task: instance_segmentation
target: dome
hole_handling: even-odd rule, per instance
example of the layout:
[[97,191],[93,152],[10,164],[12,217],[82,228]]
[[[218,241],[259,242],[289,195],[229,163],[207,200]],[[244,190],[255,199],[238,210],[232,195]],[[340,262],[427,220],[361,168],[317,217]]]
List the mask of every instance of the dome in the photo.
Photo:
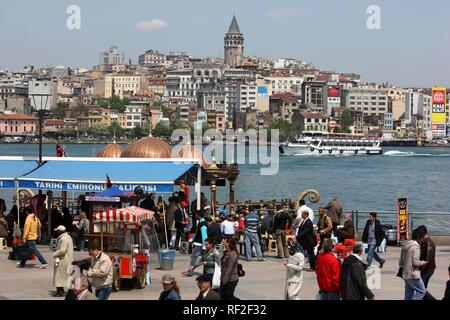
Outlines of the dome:
[[101,150],[97,153],[97,157],[110,158],[120,158],[122,153],[122,149],[121,148],[118,144],[114,143],[111,143],[106,146]]
[[169,144],[163,141],[151,136],[145,137],[135,142],[130,145],[122,152],[121,157],[124,158],[171,158],[171,148]]
[[202,167],[207,167],[208,163],[202,152],[194,146],[190,145],[191,146],[188,145],[184,146],[178,151],[176,156],[180,158],[187,159],[201,159],[202,161]]

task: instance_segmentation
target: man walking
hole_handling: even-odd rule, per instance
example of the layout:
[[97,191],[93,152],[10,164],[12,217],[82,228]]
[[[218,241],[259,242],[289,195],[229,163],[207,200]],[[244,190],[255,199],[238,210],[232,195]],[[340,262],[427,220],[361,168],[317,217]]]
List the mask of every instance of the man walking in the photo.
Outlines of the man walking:
[[347,257],[342,264],[340,279],[341,289],[341,296],[342,300],[366,300],[364,299],[374,300],[374,295],[367,285],[366,272],[366,266],[361,257],[362,255],[362,243],[355,243],[353,247],[353,254]]
[[113,269],[111,260],[108,255],[107,255],[101,251],[98,245],[95,241],[89,243],[88,249],[89,255],[91,258],[91,266],[87,274],[89,280],[91,284],[95,289],[95,296],[100,300],[107,300],[112,291],[113,275]]
[[374,211],[369,214],[369,219],[366,224],[364,230],[362,238],[363,242],[368,244],[367,266],[370,267],[373,259],[380,263],[379,267],[382,268],[386,260],[380,258],[377,253],[376,250],[381,244],[384,238],[384,233],[380,221],[376,219],[377,215]]
[[196,233],[193,237],[193,248],[189,267],[188,271],[182,272],[183,275],[188,276],[193,276],[193,272],[194,268],[198,265],[197,261],[202,254],[202,250],[206,250],[205,242],[207,238],[207,224],[205,220],[203,212],[199,211],[196,215],[199,220]]
[[289,223],[290,219],[286,212],[283,210],[283,206],[281,204],[277,204],[277,211],[274,217],[273,229],[274,229],[275,238],[277,245],[277,258],[281,259],[283,258],[288,258],[289,254],[286,243],[286,224]]
[[405,283],[405,300],[422,300],[426,293],[425,285],[420,275],[420,268],[426,266],[429,262],[420,260],[420,246],[417,241],[419,237],[419,233],[417,229],[412,232],[411,240],[404,243],[401,250],[401,254],[399,262],[399,266],[401,270],[401,275]]
[[301,224],[298,229],[297,240],[300,244],[307,254],[309,259],[310,269],[306,269],[305,271],[314,271],[316,267],[316,258],[314,252],[314,248],[317,244],[317,240],[314,234],[313,225],[310,219],[308,218],[309,214],[309,210],[304,210],[302,213],[303,220]]
[[[23,235],[23,241],[28,247],[37,257],[41,264],[41,269],[46,269],[48,264],[45,259],[37,248],[36,246],[36,242],[39,236],[40,231],[41,227],[41,223],[38,217],[34,214],[30,208],[26,208],[25,211],[28,214],[25,221]],[[22,260],[17,264],[22,268],[24,268],[27,260]]]
[[317,251],[319,254],[323,246],[325,239],[327,239],[331,238],[332,228],[332,221],[330,217],[326,214],[326,209],[320,206],[319,210],[318,231],[319,229],[320,243]]
[[317,260],[316,272],[317,276],[317,280],[320,291],[320,295],[322,300],[339,300],[340,290],[340,282],[341,264],[339,259],[335,257],[332,251],[334,247],[332,239],[325,239],[323,245],[323,252],[319,253]]
[[250,207],[251,212],[247,213],[244,219],[245,228],[244,231],[244,238],[246,257],[247,262],[252,260],[252,246],[254,246],[256,251],[257,259],[259,261],[266,261],[263,257],[261,252],[261,248],[258,235],[258,231],[259,217],[257,213],[255,212],[253,207]]
[[[435,244],[428,234],[427,229],[423,224],[417,228],[419,234],[420,254],[420,260],[429,262],[425,266],[420,269],[421,277],[424,283],[425,288],[427,289],[428,283],[434,272],[436,268],[436,259],[435,261],[436,248]],[[424,300],[436,300],[427,290]]]
[[53,254],[53,258],[55,259],[54,278],[53,281],[56,288],[56,293],[53,295],[56,297],[60,297],[64,296],[64,289],[67,285],[67,281],[69,277],[68,268],[72,265],[73,257],[73,241],[71,236],[66,232],[66,229],[62,224],[55,229],[57,236],[57,246],[56,250]]

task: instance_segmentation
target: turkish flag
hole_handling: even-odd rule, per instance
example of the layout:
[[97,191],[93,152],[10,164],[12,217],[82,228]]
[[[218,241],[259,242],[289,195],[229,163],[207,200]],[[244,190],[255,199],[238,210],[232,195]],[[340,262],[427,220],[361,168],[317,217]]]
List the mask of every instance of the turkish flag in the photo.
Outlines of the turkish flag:
[[57,157],[64,157],[65,155],[65,151],[63,147],[59,144],[57,144],[56,147],[56,151]]
[[108,175],[106,177],[106,188],[108,189],[112,187],[112,183]]

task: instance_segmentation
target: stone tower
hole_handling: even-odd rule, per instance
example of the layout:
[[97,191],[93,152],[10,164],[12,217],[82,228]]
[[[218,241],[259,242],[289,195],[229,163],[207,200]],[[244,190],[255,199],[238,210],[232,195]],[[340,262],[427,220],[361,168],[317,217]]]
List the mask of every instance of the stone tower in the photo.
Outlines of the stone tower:
[[244,38],[242,33],[240,32],[238,24],[235,16],[233,14],[233,18],[228,31],[225,35],[224,42],[224,55],[225,63],[231,67],[236,67],[241,65],[243,61],[244,45]]

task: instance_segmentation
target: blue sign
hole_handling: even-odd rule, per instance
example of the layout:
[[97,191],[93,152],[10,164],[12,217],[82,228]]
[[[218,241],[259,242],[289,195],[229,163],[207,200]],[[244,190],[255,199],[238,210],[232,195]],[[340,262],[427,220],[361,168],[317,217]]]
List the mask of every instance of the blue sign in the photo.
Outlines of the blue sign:
[[13,180],[0,180],[0,188],[11,188],[11,189],[15,188],[15,185]]
[[[25,180],[19,180],[19,188],[41,189],[50,190],[72,191],[89,192],[100,192],[104,191],[106,186],[105,183],[94,183],[72,182],[46,181],[32,180],[33,181]],[[144,192],[169,193],[173,193],[173,184],[128,184],[114,183],[119,189],[125,192],[133,192],[137,186],[142,187]],[[14,182],[13,185],[14,188]]]
[[258,94],[267,94],[267,87],[263,86],[258,86]]

